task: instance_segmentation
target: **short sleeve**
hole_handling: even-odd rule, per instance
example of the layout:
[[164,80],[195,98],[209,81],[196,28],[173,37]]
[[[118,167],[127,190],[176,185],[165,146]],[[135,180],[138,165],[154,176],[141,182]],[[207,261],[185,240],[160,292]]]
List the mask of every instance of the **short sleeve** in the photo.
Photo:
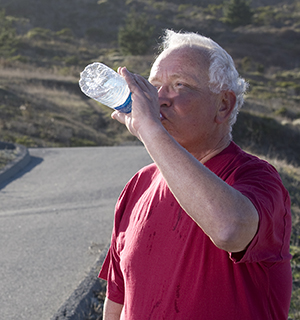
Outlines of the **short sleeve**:
[[239,191],[249,199],[255,207],[259,215],[259,224],[257,233],[243,254],[239,253],[230,255],[232,260],[236,262],[266,262],[273,263],[284,260],[290,259],[289,248],[291,225],[290,200],[289,196],[281,181],[279,174],[272,166],[265,162],[261,162],[253,165],[246,165],[239,168],[234,174],[232,187]]
[[115,210],[114,225],[111,240],[111,244],[107,255],[105,259],[99,274],[99,278],[105,279],[107,282],[107,297],[114,302],[121,304],[124,304],[124,280],[120,264],[120,253],[123,244],[122,239],[120,227],[121,221],[124,221],[124,219],[129,219],[129,217],[124,215],[126,208],[129,213],[131,211],[130,207],[135,205],[135,200],[131,198],[135,196],[135,190],[140,173],[138,172],[126,185],[119,197],[116,205]]
[[121,271],[119,267],[119,261],[117,257],[114,248],[113,250],[114,245],[112,244],[109,250],[101,269],[98,277],[107,280],[107,292],[106,294],[107,298],[116,303],[123,304],[124,302],[124,282]]

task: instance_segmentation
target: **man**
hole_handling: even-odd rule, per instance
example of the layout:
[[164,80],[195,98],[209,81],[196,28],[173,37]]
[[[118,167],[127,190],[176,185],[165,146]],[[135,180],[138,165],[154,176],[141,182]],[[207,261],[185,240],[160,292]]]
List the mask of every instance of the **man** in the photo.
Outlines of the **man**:
[[107,295],[104,311],[104,320],[125,319],[180,319],[225,320],[239,319],[246,320],[287,319],[291,292],[291,275],[289,245],[291,226],[290,204],[289,197],[275,169],[267,163],[244,152],[231,141],[231,127],[243,102],[243,95],[247,86],[244,80],[239,77],[230,56],[212,40],[193,33],[177,33],[167,30],[164,42],[164,49],[154,63],[148,81],[120,67],[119,72],[126,80],[132,93],[133,106],[130,115],[115,111],[111,117],[125,124],[130,132],[141,140],[154,162],[137,173],[126,186],[117,202],[111,246],[99,276],[107,280]]

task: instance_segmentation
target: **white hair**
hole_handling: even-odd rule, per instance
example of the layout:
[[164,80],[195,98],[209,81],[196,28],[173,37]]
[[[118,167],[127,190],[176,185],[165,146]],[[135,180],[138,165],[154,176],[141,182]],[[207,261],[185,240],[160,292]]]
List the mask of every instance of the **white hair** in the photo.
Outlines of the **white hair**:
[[236,96],[236,103],[229,119],[230,128],[236,121],[237,115],[244,102],[244,95],[248,87],[248,83],[244,79],[239,76],[232,58],[224,49],[211,39],[196,33],[188,32],[183,33],[181,32],[175,32],[171,30],[166,30],[162,41],[161,48],[163,51],[167,49],[173,49],[186,46],[193,47],[198,47],[206,49],[210,60],[209,73],[209,87],[211,91],[217,94],[224,90],[232,90]]

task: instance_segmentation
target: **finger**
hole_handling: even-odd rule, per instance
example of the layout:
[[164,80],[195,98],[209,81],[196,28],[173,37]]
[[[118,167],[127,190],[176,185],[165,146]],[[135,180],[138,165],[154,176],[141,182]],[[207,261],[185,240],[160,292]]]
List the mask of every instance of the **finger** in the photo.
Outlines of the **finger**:
[[121,74],[125,79],[128,85],[131,92],[135,92],[135,89],[138,88],[143,89],[141,90],[145,92],[150,90],[152,94],[157,94],[157,89],[146,79],[140,75],[136,74],[132,74],[132,73],[128,71],[126,67],[119,67],[118,70],[119,74]]
[[123,68],[119,67],[118,67],[117,71],[121,76],[121,69]]
[[120,123],[125,124],[125,120],[126,114],[122,112],[116,111],[114,111],[111,115],[111,117],[115,120],[119,121]]
[[153,86],[148,80],[143,77],[139,75],[137,75],[135,74],[134,76],[137,83],[143,91],[152,91],[154,89],[156,91],[155,87],[153,87]]
[[137,87],[138,86],[138,82],[136,78],[132,73],[128,71],[126,67],[119,68],[119,73],[123,76],[126,81],[131,92],[135,92],[134,91]]

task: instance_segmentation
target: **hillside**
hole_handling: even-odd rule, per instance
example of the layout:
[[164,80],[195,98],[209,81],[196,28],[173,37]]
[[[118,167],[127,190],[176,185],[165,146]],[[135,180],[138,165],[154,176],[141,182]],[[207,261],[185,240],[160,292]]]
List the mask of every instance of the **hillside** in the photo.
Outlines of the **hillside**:
[[[196,31],[211,37],[222,45],[233,57],[240,72],[251,84],[247,101],[244,110],[251,114],[251,121],[262,121],[262,115],[275,119],[280,127],[283,120],[286,124],[287,132],[292,131],[297,140],[298,130],[293,126],[300,117],[299,111],[300,79],[299,67],[300,37],[300,21],[299,4],[295,1],[283,2],[266,0],[253,2],[254,15],[252,24],[233,29],[223,22],[223,6],[221,1],[209,2],[208,6],[205,1],[180,1],[88,0],[49,0],[45,1],[29,0],[0,0],[0,8],[4,9],[5,19],[9,21],[16,30],[16,35],[12,44],[0,47],[0,96],[1,100],[0,107],[1,117],[0,124],[2,138],[9,141],[17,140],[32,146],[109,145],[132,139],[123,129],[109,119],[109,111],[83,96],[78,87],[79,72],[90,62],[97,60],[116,68],[120,65],[125,65],[131,70],[147,77],[153,58],[155,44],[165,27],[171,28]],[[123,55],[118,45],[118,30],[126,21],[127,15],[133,10],[139,14],[145,14],[148,25],[154,27],[152,41],[149,45],[149,50],[142,56]],[[258,137],[249,132],[235,134],[240,141],[251,134],[251,144],[257,144]],[[289,150],[289,159],[299,162],[299,151]],[[268,140],[272,135],[272,130],[278,131],[275,123],[268,122]],[[259,7],[259,3],[269,5]],[[286,139],[282,139],[284,149]],[[268,141],[259,142],[268,145]]]
[[[240,73],[251,84],[244,106],[233,129],[234,140],[246,150],[267,158],[278,168],[291,195],[293,214],[293,234],[292,239],[294,282],[293,319],[300,319],[299,269],[300,261],[300,168],[300,2],[295,0],[251,0],[252,20],[245,25],[229,25],[225,15],[228,1],[216,0],[169,0],[165,1],[145,0],[0,0],[0,141],[19,143],[31,147],[61,147],[139,144],[137,140],[130,135],[125,128],[110,118],[111,110],[84,96],[78,86],[79,74],[87,64],[93,61],[100,61],[116,69],[119,65],[126,65],[128,69],[147,77],[153,60],[162,30],[166,28],[177,30],[195,31],[213,38],[231,54]],[[143,53],[125,52],[118,37],[126,26],[131,29],[130,39],[138,51],[140,43],[148,45]],[[139,26],[144,33],[138,34]]]

